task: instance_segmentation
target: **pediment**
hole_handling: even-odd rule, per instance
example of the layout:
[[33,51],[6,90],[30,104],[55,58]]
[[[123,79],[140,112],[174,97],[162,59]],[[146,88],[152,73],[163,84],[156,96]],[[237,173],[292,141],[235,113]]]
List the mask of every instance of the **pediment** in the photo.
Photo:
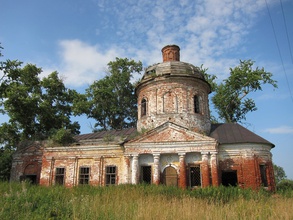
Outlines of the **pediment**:
[[169,122],[167,122],[162,125],[143,134],[134,139],[129,141],[129,143],[152,143],[181,142],[196,142],[200,141],[209,142],[215,142],[216,140],[203,134],[193,131],[179,125]]

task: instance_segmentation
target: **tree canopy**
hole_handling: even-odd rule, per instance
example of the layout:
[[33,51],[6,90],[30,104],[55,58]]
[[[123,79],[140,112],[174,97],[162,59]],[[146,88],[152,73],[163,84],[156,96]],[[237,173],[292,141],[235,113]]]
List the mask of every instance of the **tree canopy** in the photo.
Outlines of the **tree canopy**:
[[39,76],[42,70],[34,65],[28,64],[21,68],[21,62],[7,60],[3,66],[3,74],[0,80],[0,101],[1,111],[9,116],[9,126],[11,126],[18,131],[21,131],[21,139],[43,139],[48,137],[55,130],[62,128],[71,129],[74,134],[79,133],[79,124],[71,122],[70,117],[72,114],[71,106],[76,92],[65,87],[57,72],[53,72],[47,77],[40,80]]
[[281,181],[286,179],[287,177],[285,172],[283,168],[284,167],[279,166],[275,164],[273,164],[274,173],[276,182],[276,184],[280,183]]
[[134,86],[131,82],[131,79],[134,73],[140,73],[142,70],[142,63],[127,59],[128,58],[116,58],[116,60],[108,63],[108,74],[103,78],[94,82],[86,91],[85,96],[80,98],[75,104],[75,113],[80,114],[85,113],[88,117],[96,120],[95,129],[98,130],[121,129],[136,126],[137,114],[137,102],[134,90]]
[[[63,134],[68,137],[68,131],[72,135],[79,133],[80,125],[76,122],[71,122],[72,110],[72,105],[74,98],[79,95],[75,90],[67,89],[56,71],[46,77],[40,80],[42,69],[32,64],[27,64],[23,67],[23,63],[17,60],[0,61],[0,113],[5,114],[8,118],[8,122],[4,122],[0,126],[0,179],[8,179],[9,172],[11,165],[11,156],[13,151],[18,147],[21,142],[29,140],[41,140],[53,137],[56,134],[62,134],[62,130],[67,130]],[[2,57],[2,51],[3,47],[0,44],[0,57]],[[56,139],[61,140],[62,138]]]
[[221,83],[215,87],[215,93],[213,97],[212,96],[212,101],[220,119],[224,120],[226,122],[240,122],[246,119],[246,114],[253,111],[257,110],[257,108],[254,99],[247,97],[250,93],[262,90],[262,86],[265,84],[269,84],[276,88],[277,88],[277,82],[272,79],[272,73],[265,71],[264,68],[253,68],[254,61],[248,60],[240,60],[240,64],[234,68],[230,68],[230,76]]

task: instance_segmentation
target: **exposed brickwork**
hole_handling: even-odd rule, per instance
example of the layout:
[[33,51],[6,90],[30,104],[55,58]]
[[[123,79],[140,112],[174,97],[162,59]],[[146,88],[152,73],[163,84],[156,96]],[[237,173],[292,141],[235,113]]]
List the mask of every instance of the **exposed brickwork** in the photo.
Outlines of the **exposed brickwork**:
[[[168,121],[175,123],[199,132],[209,133],[210,128],[208,100],[208,96],[206,84],[191,78],[172,79],[163,77],[149,84],[143,85],[138,90],[138,122],[137,126],[138,130],[148,130],[156,127]],[[199,95],[201,101],[200,106],[200,113],[195,113],[194,108],[194,96]],[[142,99],[147,99],[147,113],[145,116],[141,116],[141,111],[140,104]]]
[[268,186],[268,190],[273,191],[275,190],[274,176],[269,174],[273,174],[273,167],[271,166],[272,162],[271,161],[265,162],[261,159],[255,156],[254,156],[250,158],[246,158],[240,157],[231,159],[221,160],[219,164],[219,170],[221,170],[221,172],[226,171],[236,171],[237,173],[238,185],[242,187],[243,188],[247,188],[258,189],[262,186],[261,175],[259,167],[260,163],[266,165],[267,169],[266,170],[267,174]]
[[180,61],[180,48],[176,45],[167,45],[169,46],[165,46],[162,50],[163,62],[172,61]]
[[186,171],[185,154],[181,154],[181,156],[179,153],[179,184],[178,184],[180,188],[181,188],[185,189],[187,185],[186,181],[187,181],[186,175],[187,175]]
[[217,159],[217,154],[213,153],[212,152],[211,159],[211,172],[212,182],[212,186],[219,186],[219,175]]
[[202,187],[206,187],[210,186],[210,174],[208,162],[208,156],[206,152],[203,152],[202,162],[201,166],[202,178]]
[[22,179],[27,175],[35,175],[37,179],[35,179],[37,184],[40,183],[40,176],[42,164],[42,155],[43,149],[40,145],[40,143],[34,143],[30,146],[22,149],[18,151],[13,155],[13,159],[11,171],[11,180],[18,181]]

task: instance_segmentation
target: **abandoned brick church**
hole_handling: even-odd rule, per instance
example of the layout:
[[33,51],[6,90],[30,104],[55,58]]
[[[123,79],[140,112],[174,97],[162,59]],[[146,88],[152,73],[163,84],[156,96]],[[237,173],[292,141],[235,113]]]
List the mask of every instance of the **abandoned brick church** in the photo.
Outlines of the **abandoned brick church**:
[[198,68],[191,64],[180,61],[180,48],[175,45],[169,45],[162,48],[163,62],[147,68],[141,80],[136,88],[138,107],[138,115],[137,128],[131,128],[123,130],[106,131],[75,136],[76,142],[69,146],[54,146],[36,142],[14,153],[10,180],[17,181],[24,179],[28,179],[37,184],[48,186],[58,184],[62,184],[69,187],[81,184],[104,186],[115,184],[136,184],[141,183],[173,185],[183,188],[192,188],[225,185],[237,186],[256,189],[262,186],[271,191],[275,191],[275,185],[271,150],[275,145],[236,123],[211,124],[210,119],[208,96],[210,92],[210,86]]

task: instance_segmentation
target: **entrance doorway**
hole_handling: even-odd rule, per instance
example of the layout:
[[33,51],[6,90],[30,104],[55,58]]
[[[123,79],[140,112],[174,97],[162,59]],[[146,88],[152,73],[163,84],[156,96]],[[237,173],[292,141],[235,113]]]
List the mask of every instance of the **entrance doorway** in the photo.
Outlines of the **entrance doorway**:
[[152,180],[152,177],[151,166],[141,166],[141,182],[144,183],[151,184]]
[[167,167],[166,167],[163,173],[163,183],[167,186],[177,186],[178,184],[178,178],[176,169],[171,166]]
[[191,166],[189,169],[189,184],[191,188],[193,187],[197,187],[201,186],[201,177],[200,166]]
[[38,170],[38,166],[35,164],[30,164],[28,165],[27,165],[24,171],[24,175],[19,178],[21,179],[19,180],[24,181],[24,180],[30,182],[32,184],[36,184],[38,183],[37,176]]
[[238,182],[237,173],[236,169],[235,171],[222,171],[222,185],[225,186],[237,186]]

